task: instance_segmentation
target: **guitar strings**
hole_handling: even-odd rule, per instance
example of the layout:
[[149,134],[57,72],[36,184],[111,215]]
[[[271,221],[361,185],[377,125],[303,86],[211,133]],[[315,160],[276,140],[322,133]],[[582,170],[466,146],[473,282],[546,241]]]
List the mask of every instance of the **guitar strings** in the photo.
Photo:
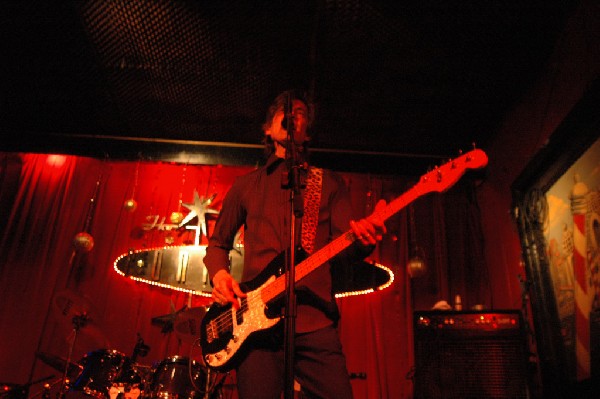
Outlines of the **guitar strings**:
[[[331,253],[337,254],[341,249],[334,249],[332,252],[331,248],[341,244],[342,241],[348,241],[342,244],[342,248],[346,247],[357,238],[354,235],[351,231],[347,231],[347,232],[331,242],[332,246],[329,245],[314,253],[309,259],[316,260],[320,264],[331,258]],[[230,309],[219,315],[209,323],[219,335],[230,330],[233,330],[233,309]],[[236,312],[246,313],[251,308],[258,306],[260,302],[264,303],[260,295],[256,295],[242,302],[240,309]],[[276,283],[281,282],[282,277],[280,276],[270,284],[260,289],[260,293],[264,290],[272,290]]]
[[[311,259],[317,262],[318,265],[322,264],[348,246],[358,238],[349,230],[335,239],[328,245],[315,252],[311,257],[304,261]],[[212,331],[216,330],[218,338],[221,334],[229,331],[233,331],[233,321],[234,317],[232,308],[219,315],[209,323]],[[240,312],[245,313],[251,308],[257,307],[261,303],[265,304],[262,300],[262,296],[260,295],[263,291],[273,290],[277,283],[281,283],[282,276],[275,279],[272,283],[260,289],[257,296],[252,296],[248,299],[242,302],[240,309],[235,313]],[[308,274],[307,271],[300,267],[300,273]],[[382,217],[387,218],[385,214]],[[295,266],[298,268],[300,264]]]
[[[233,328],[233,321],[234,317],[233,312],[231,308],[219,315],[213,320],[216,330],[220,333],[227,332],[228,330]],[[245,313],[251,308],[258,306],[260,302],[263,302],[259,296],[260,295],[252,296],[249,299],[243,300],[239,310],[235,313],[240,312]]]

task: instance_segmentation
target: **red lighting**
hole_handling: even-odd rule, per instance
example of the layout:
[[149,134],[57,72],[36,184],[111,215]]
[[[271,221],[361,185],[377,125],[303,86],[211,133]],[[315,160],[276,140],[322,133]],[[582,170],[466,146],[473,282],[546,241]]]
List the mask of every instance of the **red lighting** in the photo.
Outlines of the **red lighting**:
[[62,155],[50,154],[52,155],[48,155],[46,162],[49,166],[58,167],[62,167],[66,161],[66,156]]

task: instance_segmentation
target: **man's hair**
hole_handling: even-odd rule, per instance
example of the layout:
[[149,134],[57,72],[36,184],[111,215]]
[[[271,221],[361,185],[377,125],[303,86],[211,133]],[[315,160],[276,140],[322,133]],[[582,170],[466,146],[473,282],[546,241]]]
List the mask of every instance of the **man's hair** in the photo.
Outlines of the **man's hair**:
[[[295,99],[302,101],[307,107],[307,133],[308,137],[311,137],[310,130],[314,120],[314,104],[306,92],[298,89],[292,89],[281,92],[273,101],[267,110],[265,121],[262,126],[263,132],[265,132],[271,125],[274,116],[278,110],[283,108],[287,105],[288,99],[290,102]],[[265,146],[265,153],[266,157],[270,156],[274,151],[274,144],[271,136],[265,134],[263,138],[263,142]],[[305,141],[304,146],[305,148],[307,146]]]

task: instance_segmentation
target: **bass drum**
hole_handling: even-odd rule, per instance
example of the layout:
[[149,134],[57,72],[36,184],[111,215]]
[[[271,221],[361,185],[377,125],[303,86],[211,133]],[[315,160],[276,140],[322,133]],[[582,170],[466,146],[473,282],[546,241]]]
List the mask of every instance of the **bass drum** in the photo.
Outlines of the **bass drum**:
[[145,394],[147,398],[176,399],[190,399],[203,397],[206,388],[207,378],[207,373],[203,366],[194,360],[190,361],[188,357],[172,356],[160,362],[154,366],[150,381],[147,382]]
[[79,396],[86,397],[91,397],[99,399],[111,399],[119,393],[132,392],[131,399],[135,399],[139,396],[141,379],[133,367],[129,358],[122,353],[115,350],[100,349],[86,354],[79,363],[84,367],[81,372],[71,385],[68,393],[70,398],[75,398]]

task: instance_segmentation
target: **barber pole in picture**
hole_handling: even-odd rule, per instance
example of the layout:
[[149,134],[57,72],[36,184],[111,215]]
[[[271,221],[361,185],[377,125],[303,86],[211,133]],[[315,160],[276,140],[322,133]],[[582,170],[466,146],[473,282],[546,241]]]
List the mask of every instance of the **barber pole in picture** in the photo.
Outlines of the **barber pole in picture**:
[[591,285],[591,275],[588,271],[586,263],[587,254],[586,225],[587,195],[589,191],[586,185],[580,181],[580,177],[576,173],[570,197],[570,206],[573,219],[573,249],[572,260],[575,279],[574,283],[575,303],[575,328],[576,334],[575,341],[577,380],[589,379],[590,373],[590,316],[593,300],[593,291]]

